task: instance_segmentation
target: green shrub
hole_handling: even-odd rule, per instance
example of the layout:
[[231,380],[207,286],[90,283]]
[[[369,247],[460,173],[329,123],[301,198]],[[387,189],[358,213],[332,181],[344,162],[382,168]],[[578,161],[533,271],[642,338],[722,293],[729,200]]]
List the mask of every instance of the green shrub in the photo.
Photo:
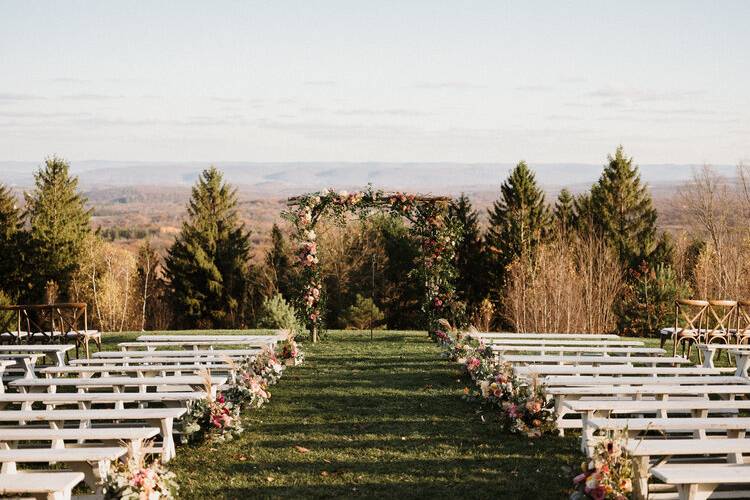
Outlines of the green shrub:
[[355,303],[348,308],[344,313],[342,317],[343,326],[348,329],[356,329],[360,330],[369,329],[371,326],[378,329],[385,328],[385,325],[378,325],[385,317],[384,313],[378,308],[371,298],[365,298],[357,293]]
[[262,305],[258,321],[258,326],[262,328],[277,329],[284,329],[292,331],[296,333],[301,333],[304,329],[304,327],[298,318],[295,309],[292,305],[288,304],[281,294],[277,293],[271,297],[265,299]]

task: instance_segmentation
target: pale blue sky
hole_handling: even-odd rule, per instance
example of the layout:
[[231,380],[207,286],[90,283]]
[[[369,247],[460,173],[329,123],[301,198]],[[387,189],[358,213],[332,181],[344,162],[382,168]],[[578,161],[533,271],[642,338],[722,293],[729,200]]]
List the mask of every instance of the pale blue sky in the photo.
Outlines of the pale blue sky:
[[65,1],[0,1],[0,160],[38,160],[54,152],[70,159],[247,161],[341,160],[506,162],[524,159],[533,162],[601,162],[621,142],[639,163],[733,163],[750,157],[750,2],[742,1],[515,1],[241,1],[165,2]]

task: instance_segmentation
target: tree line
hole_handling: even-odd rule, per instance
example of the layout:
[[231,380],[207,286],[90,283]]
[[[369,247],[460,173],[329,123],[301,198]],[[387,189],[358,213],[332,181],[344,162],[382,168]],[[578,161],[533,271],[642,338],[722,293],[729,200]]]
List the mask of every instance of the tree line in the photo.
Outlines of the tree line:
[[[739,166],[737,185],[722,180],[707,166],[677,197],[691,220],[687,231],[674,235],[658,230],[658,216],[647,187],[641,181],[638,168],[620,146],[608,160],[598,181],[586,192],[575,195],[564,188],[550,204],[528,165],[521,161],[505,179],[483,225],[468,196],[461,195],[450,205],[449,213],[459,221],[464,235],[457,249],[457,296],[450,310],[452,321],[485,329],[513,329],[525,331],[616,331],[646,336],[672,320],[674,298],[685,296],[736,298],[748,296],[750,263],[750,184],[746,168]],[[64,159],[52,157],[36,172],[34,187],[24,194],[23,210],[9,188],[0,184],[0,298],[1,302],[30,303],[67,300],[88,302],[94,326],[106,331],[181,328],[242,328],[294,323],[294,312],[290,303],[297,285],[296,254],[284,225],[273,225],[270,249],[261,253],[250,247],[250,231],[238,216],[236,191],[213,166],[203,172],[193,187],[182,228],[165,255],[158,254],[146,238],[135,253],[111,243],[111,232],[91,230],[91,211]],[[367,327],[412,328],[419,323],[420,284],[404,280],[420,253],[403,219],[378,213],[343,225],[323,223],[318,227],[322,273],[328,292],[327,315],[332,327]]]

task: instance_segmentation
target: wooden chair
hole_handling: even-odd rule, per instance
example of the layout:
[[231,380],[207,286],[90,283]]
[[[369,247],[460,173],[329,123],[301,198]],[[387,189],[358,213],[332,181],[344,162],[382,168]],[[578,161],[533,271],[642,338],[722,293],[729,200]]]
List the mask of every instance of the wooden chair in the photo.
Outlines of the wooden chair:
[[735,333],[735,340],[737,344],[746,344],[750,343],[750,300],[738,300],[737,315],[737,329]]
[[[729,344],[732,336],[732,328],[735,323],[735,317],[737,313],[737,301],[731,300],[709,300],[708,313],[708,317],[706,321],[706,329],[703,335],[699,335],[699,343],[707,344],[718,343]],[[729,357],[728,350],[726,355]],[[699,351],[699,358],[701,356]]]
[[702,333],[706,331],[706,321],[707,317],[706,313],[709,307],[709,302],[705,300],[691,299],[678,299],[675,303],[676,312],[675,315],[675,328],[671,331],[671,336],[673,343],[673,356],[676,356],[678,348],[682,343],[682,351],[684,356],[687,344],[687,357],[689,357],[692,344],[700,342]]

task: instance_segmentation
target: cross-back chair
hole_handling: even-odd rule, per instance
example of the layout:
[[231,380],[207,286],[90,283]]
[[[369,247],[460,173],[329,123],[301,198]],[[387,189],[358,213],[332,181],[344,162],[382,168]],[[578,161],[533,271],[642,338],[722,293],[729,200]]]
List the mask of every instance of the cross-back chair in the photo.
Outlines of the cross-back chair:
[[738,300],[737,315],[736,344],[746,344],[750,343],[750,300]]
[[[709,300],[708,313],[708,317],[706,323],[706,331],[700,338],[699,342],[707,344],[716,343],[730,344],[736,320],[738,302],[733,300]],[[725,351],[725,353],[729,359],[729,350]]]
[[689,357],[692,344],[700,342],[702,334],[706,332],[707,311],[709,307],[709,302],[705,300],[691,299],[679,299],[675,301],[675,327],[671,334],[673,345],[673,355],[676,356],[678,348],[681,344],[683,357],[687,348],[687,357]]

